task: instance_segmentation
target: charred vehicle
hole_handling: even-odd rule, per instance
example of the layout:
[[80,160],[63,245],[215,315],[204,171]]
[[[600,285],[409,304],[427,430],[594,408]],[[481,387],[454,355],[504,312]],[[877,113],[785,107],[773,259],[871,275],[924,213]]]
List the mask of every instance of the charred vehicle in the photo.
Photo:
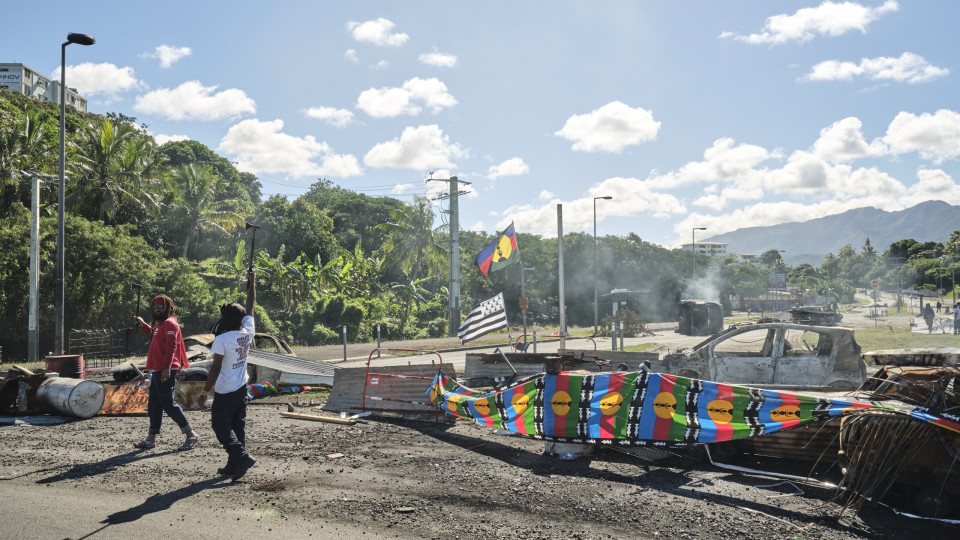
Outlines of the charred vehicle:
[[689,300],[680,302],[679,308],[678,333],[685,335],[711,335],[723,329],[723,309],[719,303],[699,300]]
[[[194,381],[205,381],[212,362],[212,356],[210,348],[216,336],[212,334],[195,334],[184,337],[184,343],[188,359],[191,363],[191,367],[184,369],[180,374],[181,380]],[[286,356],[296,356],[290,347],[283,339],[269,333],[255,333],[253,349],[275,353]],[[135,365],[139,370],[129,363],[115,367],[112,373],[114,381],[125,382],[135,379],[145,367],[145,361]]]
[[827,326],[839,324],[842,320],[843,315],[833,310],[820,308],[818,307],[807,307],[805,308],[798,308],[790,309],[791,321],[796,323],[803,324]]
[[764,322],[755,324],[735,325],[694,346],[690,351],[680,351],[663,357],[664,372],[692,378],[749,385],[806,387],[857,388],[866,378],[866,367],[852,329],[776,322]]

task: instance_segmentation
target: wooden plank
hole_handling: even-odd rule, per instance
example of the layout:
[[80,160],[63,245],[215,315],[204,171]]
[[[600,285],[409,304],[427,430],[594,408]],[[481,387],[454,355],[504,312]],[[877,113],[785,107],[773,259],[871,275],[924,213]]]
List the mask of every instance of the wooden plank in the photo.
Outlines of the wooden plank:
[[356,420],[345,419],[332,417],[326,417],[301,413],[287,412],[280,412],[280,416],[291,418],[306,420],[326,422],[340,424],[351,425],[356,424]]

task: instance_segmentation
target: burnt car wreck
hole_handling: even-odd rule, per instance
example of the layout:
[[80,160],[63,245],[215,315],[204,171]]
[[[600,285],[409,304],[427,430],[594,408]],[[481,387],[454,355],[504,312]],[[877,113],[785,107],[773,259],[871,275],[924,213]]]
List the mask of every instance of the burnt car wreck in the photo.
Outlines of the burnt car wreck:
[[776,322],[764,322],[755,324],[734,325],[696,345],[688,352],[683,350],[665,356],[662,361],[663,372],[693,378],[722,382],[731,382],[771,386],[856,388],[867,378],[866,365],[861,357],[861,351],[852,329]]

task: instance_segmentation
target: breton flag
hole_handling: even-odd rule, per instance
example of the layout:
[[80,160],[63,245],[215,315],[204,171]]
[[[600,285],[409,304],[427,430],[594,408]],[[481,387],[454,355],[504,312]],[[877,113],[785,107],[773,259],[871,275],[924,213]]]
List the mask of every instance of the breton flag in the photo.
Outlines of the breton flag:
[[469,313],[466,319],[457,331],[461,341],[461,345],[467,342],[499,329],[506,328],[508,325],[502,292],[496,296],[483,302],[476,308]]
[[490,271],[495,271],[519,261],[519,254],[514,229],[514,224],[512,223],[508,227],[480,252],[475,258],[475,263],[478,267],[481,273],[486,277]]

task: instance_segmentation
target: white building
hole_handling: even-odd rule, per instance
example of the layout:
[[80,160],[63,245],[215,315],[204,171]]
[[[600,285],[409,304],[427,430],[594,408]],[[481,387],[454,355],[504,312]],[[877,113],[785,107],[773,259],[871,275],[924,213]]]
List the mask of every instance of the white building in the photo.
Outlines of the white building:
[[713,256],[722,256],[727,254],[728,244],[717,242],[698,242],[682,244],[681,247],[681,251],[692,251],[698,254]]
[[[40,101],[51,101],[59,104],[60,90],[60,82],[52,80],[33,69],[21,63],[0,63],[0,90],[15,92],[29,96]],[[87,113],[87,100],[79,95],[76,89],[67,87],[65,93],[65,103],[84,113]]]

